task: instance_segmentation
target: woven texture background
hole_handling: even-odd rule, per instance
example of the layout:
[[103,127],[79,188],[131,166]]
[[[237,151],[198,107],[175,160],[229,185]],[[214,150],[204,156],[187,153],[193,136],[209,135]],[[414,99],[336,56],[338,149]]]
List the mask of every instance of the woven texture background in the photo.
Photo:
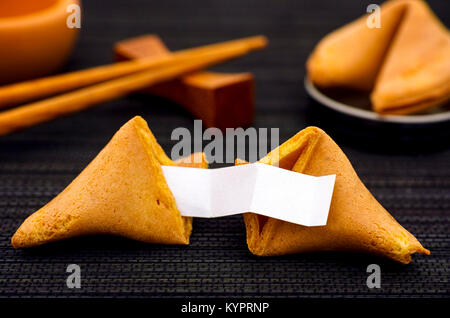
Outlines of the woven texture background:
[[[135,115],[143,115],[161,144],[169,153],[173,143],[170,139],[171,131],[178,126],[193,127],[192,116],[171,102],[155,97],[136,94],[87,111],[8,136],[0,137],[0,297],[30,296],[49,297],[146,297],[150,296],[169,297],[265,296],[270,297],[448,297],[449,272],[450,170],[449,123],[427,127],[387,126],[351,120],[327,111],[308,98],[303,88],[304,62],[317,41],[328,32],[364,13],[369,1],[237,1],[159,1],[129,0],[113,1],[85,0],[83,25],[78,44],[66,70],[74,70],[111,62],[114,41],[146,33],[158,33],[172,50],[256,34],[266,34],[271,41],[268,49],[220,66],[214,70],[233,72],[253,71],[256,79],[256,127],[279,127],[282,142],[307,125],[316,125],[325,129],[343,148],[363,181],[376,197],[402,225],[412,232],[432,252],[430,256],[416,256],[410,265],[404,266],[372,256],[347,253],[319,253],[270,258],[256,258],[247,250],[244,225],[241,216],[207,220],[195,220],[190,246],[156,246],[113,237],[86,237],[58,243],[27,251],[15,251],[10,244],[10,237],[25,218],[56,195],[87,165],[121,125]],[[82,271],[82,289],[74,290],[66,288],[66,266],[71,263],[80,264]],[[382,289],[370,290],[366,287],[366,266],[372,263],[380,264],[382,271]],[[429,3],[447,26],[450,19],[450,1],[434,0]]]

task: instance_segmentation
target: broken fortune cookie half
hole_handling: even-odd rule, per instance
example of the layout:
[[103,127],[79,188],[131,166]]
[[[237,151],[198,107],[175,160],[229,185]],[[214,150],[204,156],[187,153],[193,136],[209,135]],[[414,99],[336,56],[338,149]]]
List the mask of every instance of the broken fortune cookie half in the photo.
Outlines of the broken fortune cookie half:
[[[244,218],[247,234],[247,243],[250,250],[253,254],[263,256],[272,256],[304,252],[327,251],[352,251],[376,254],[405,264],[411,262],[411,254],[416,253],[430,254],[430,252],[422,246],[418,240],[398,223],[375,199],[361,181],[344,153],[332,139],[321,129],[314,127],[308,127],[300,132],[263,158],[259,162],[313,176],[336,175],[336,179],[327,223],[325,226],[307,227],[251,213],[245,213]],[[246,162],[238,159],[235,164],[243,164]]]
[[13,236],[11,242],[14,248],[26,248],[41,245],[46,243],[83,235],[104,234],[117,235],[144,242],[162,244],[188,244],[192,228],[192,218],[181,216],[173,196],[165,180],[161,165],[176,165],[201,168],[208,168],[204,154],[195,154],[175,162],[168,158],[149,129],[146,122],[140,117],[135,117],[123,125],[120,129],[89,165],[56,197],[46,205],[26,219]]

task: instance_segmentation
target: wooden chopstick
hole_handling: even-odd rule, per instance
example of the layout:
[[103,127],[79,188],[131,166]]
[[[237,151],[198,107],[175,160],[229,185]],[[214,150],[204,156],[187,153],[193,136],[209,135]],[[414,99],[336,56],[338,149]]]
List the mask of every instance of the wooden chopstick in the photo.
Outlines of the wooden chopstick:
[[148,86],[175,78],[181,75],[217,64],[225,61],[248,53],[250,49],[246,46],[240,45],[233,45],[228,47],[210,51],[204,51],[189,60],[166,66],[154,68],[104,82],[77,90],[51,98],[15,108],[7,111],[0,112],[0,135],[2,135],[53,119],[57,117],[82,110],[91,107],[96,104],[124,96],[131,92],[142,89]]
[[0,108],[8,107],[30,101],[94,84],[133,73],[156,67],[174,64],[193,59],[197,56],[204,53],[218,52],[233,47],[240,47],[250,51],[263,48],[267,43],[267,39],[263,36],[255,36],[224,42],[178,51],[170,55],[158,58],[144,58],[112,64],[74,72],[18,83],[0,87]]

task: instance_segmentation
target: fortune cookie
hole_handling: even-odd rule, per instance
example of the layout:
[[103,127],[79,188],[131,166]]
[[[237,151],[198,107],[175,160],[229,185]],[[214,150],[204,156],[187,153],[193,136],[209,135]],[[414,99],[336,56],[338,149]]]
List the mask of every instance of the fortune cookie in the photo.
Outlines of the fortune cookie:
[[[418,252],[429,255],[429,251],[423,247],[418,240],[398,223],[375,199],[361,181],[346,156],[334,141],[321,129],[314,127],[308,127],[300,132],[263,158],[259,162],[310,175],[319,176],[335,174],[336,178],[329,214],[326,226],[308,227],[287,222],[251,213],[243,214],[246,227],[248,247],[253,254],[263,256],[271,256],[295,253],[322,251],[352,251],[376,254],[405,264],[411,262],[411,254]],[[246,162],[237,160],[236,164],[242,164]]]
[[392,0],[384,3],[380,10],[380,27],[369,27],[367,15],[331,33],[319,42],[307,62],[308,77],[316,85],[321,88],[338,87],[370,91],[372,108],[376,112],[382,114],[408,114],[418,112],[444,103],[450,99],[450,32],[438,19],[423,0]]
[[12,237],[12,246],[16,248],[26,248],[82,235],[103,234],[117,235],[148,243],[169,244],[189,244],[189,239],[192,228],[192,218],[182,217],[178,209],[174,198],[165,180],[161,165],[174,165],[207,168],[207,164],[203,154],[194,154],[175,163],[167,157],[148,127],[146,122],[140,117],[135,117],[123,125],[120,129],[89,165],[57,196],[46,205],[27,218]]
[[369,28],[367,24],[367,17],[364,16],[340,28],[323,38],[316,47],[307,62],[307,68],[309,77],[311,81],[320,87],[342,87],[354,89],[370,91],[373,87],[377,75],[387,50],[406,7],[405,1],[389,1],[381,6],[380,12],[381,28]]
[[374,110],[379,113],[400,114],[406,114],[420,111],[445,102],[450,96],[450,33],[423,1],[409,1],[408,8],[400,25],[386,57],[377,79],[375,87],[371,95],[371,99]]

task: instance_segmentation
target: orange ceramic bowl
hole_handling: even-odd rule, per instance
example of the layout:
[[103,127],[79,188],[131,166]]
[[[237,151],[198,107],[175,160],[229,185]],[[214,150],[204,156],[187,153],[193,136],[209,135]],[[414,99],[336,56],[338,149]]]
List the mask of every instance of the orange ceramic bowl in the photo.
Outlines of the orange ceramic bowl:
[[79,4],[79,0],[12,0],[10,1],[0,1],[0,85],[42,76],[55,72],[64,64],[71,52],[78,32],[78,28],[69,28],[66,21],[73,11],[67,11],[70,4]]

